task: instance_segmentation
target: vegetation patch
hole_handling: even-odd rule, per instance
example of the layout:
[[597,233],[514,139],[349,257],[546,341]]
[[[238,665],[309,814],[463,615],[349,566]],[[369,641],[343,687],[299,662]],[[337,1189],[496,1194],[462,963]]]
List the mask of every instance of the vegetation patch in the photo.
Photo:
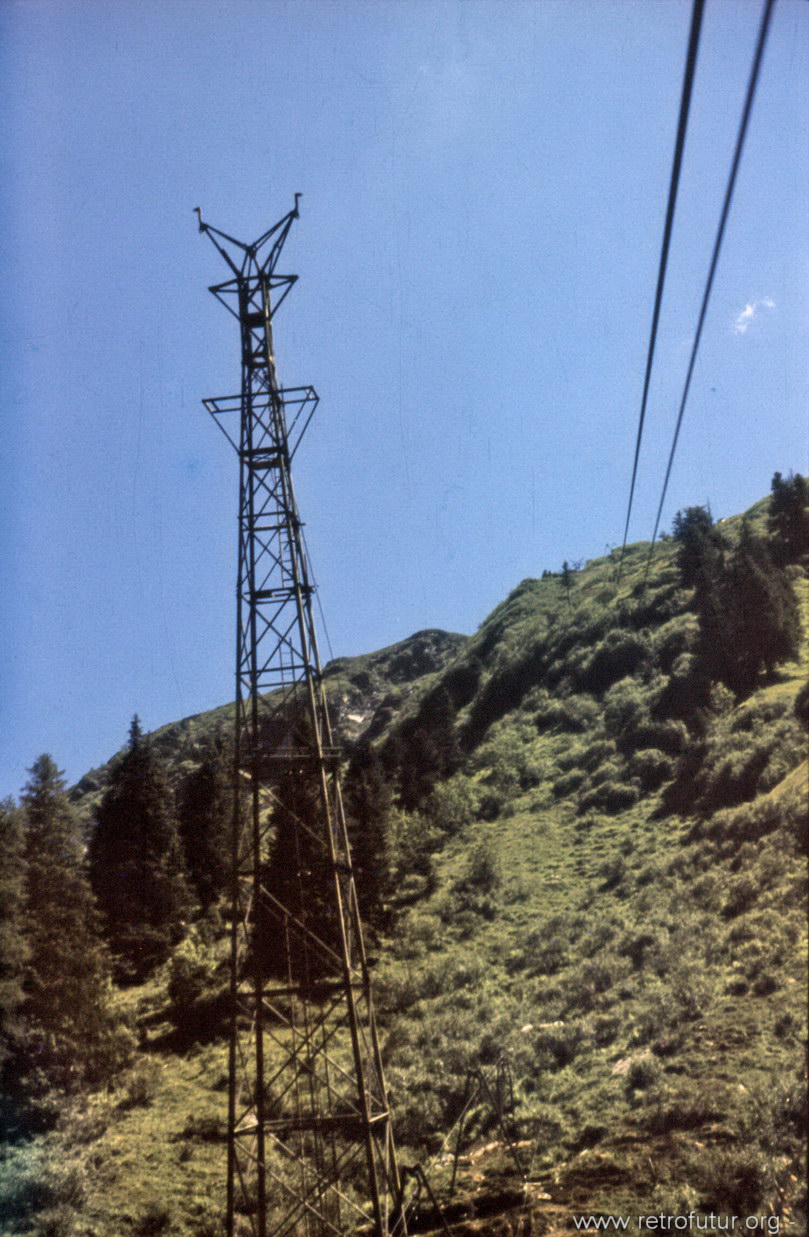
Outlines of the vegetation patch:
[[[426,1163],[435,1189],[446,1200],[454,1176],[458,1223],[499,1224],[522,1191],[516,1161],[549,1198],[535,1204],[538,1225],[554,1214],[708,1211],[777,1216],[782,1234],[800,1235],[805,1202],[802,1167],[807,1098],[801,1068],[806,1022],[806,691],[798,597],[806,595],[805,487],[780,477],[770,502],[718,527],[702,507],[682,511],[646,573],[648,546],[628,546],[619,582],[615,555],[524,581],[469,639],[429,631],[381,653],[332,663],[326,677],[346,753],[344,795],[401,1160]],[[227,1089],[229,724],[226,708],[144,737],[134,725],[127,749],[68,796],[53,762],[38,760],[22,803],[2,808],[0,934],[6,945],[0,1046],[6,1089],[0,1195],[5,1235],[219,1237],[222,1230]],[[267,885],[282,896],[292,863],[295,818],[312,822],[316,796],[303,778],[280,786],[268,824]],[[328,877],[306,851],[308,909],[329,934]]]

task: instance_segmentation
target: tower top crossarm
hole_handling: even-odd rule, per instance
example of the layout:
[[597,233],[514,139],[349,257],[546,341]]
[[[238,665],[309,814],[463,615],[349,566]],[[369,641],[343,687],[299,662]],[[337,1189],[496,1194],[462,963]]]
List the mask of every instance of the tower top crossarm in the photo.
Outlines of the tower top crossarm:
[[[246,244],[203,221],[200,207],[195,208],[201,233],[205,232],[237,278],[251,273],[260,273],[269,278],[274,275],[276,266],[293,221],[299,217],[299,201],[302,195],[295,192],[293,209],[251,244]],[[240,254],[229,252],[225,245],[234,246]],[[260,252],[271,240],[273,244],[264,254]]]
[[194,208],[198,218],[199,230],[207,235],[231,271],[233,277],[222,283],[211,286],[209,290],[234,317],[241,319],[243,306],[234,309],[234,302],[240,302],[242,297],[266,299],[268,311],[273,312],[278,309],[297,279],[297,275],[283,275],[276,272],[277,264],[293,222],[299,217],[300,192],[294,195],[294,208],[251,244],[246,244],[205,222],[200,207]]

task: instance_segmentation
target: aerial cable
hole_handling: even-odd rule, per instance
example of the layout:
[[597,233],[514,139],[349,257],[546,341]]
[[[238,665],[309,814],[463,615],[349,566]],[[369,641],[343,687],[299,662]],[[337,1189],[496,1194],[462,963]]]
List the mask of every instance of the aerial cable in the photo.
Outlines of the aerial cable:
[[616,582],[620,583],[635,489],[640,451],[661,307],[684,147],[697,58],[697,54],[705,0],[694,0],[682,89],[678,124],[672,166],[668,201],[658,275],[651,331],[649,343],[630,488],[622,546]]
[[776,0],[765,0],[756,47],[749,77],[746,95],[732,163],[702,302],[677,419],[644,575],[644,585],[647,580],[664,504],[700,341],[733,195],[757,85],[773,8]]

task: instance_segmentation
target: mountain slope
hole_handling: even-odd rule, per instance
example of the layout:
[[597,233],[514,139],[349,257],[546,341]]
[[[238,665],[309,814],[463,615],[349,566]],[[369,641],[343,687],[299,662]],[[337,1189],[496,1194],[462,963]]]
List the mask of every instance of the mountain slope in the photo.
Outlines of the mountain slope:
[[[397,801],[385,811],[389,863],[388,920],[371,935],[381,1034],[402,1160],[423,1162],[459,1233],[567,1232],[581,1214],[759,1216],[759,1231],[803,1233],[802,1134],[805,1122],[806,656],[761,669],[753,690],[738,695],[708,672],[699,590],[683,583],[681,544],[665,541],[647,569],[648,545],[628,546],[619,584],[617,554],[520,584],[469,639],[428,632],[378,654],[333,663],[327,673],[345,739],[373,738]],[[165,969],[120,996],[141,1037],[139,1062],[113,1095],[95,1097],[65,1115],[62,1128],[13,1152],[5,1170],[61,1217],[61,1231],[33,1218],[33,1231],[100,1237],[160,1232],[215,1237],[222,1207],[225,1054],[213,991],[224,982],[222,920],[213,915],[196,924]],[[157,732],[179,784],[203,734],[229,720],[223,709]],[[728,575],[747,528],[766,530],[768,502],[720,526]],[[787,576],[807,615],[807,574],[788,564]],[[104,784],[101,774],[77,788],[87,811]],[[9,1233],[26,1232],[27,1213],[18,1193]],[[203,977],[197,990],[177,987],[187,962]],[[425,1202],[420,1226],[438,1227]]]
[[[424,693],[434,676],[465,647],[467,637],[430,628],[371,654],[334,659],[324,667],[324,681],[337,732],[342,742],[350,744],[381,732],[406,700]],[[167,762],[175,788],[197,764],[207,745],[217,738],[229,739],[234,728],[234,705],[229,704],[162,726],[151,734],[150,739],[159,754]],[[76,809],[89,818],[109,782],[110,772],[123,753],[123,749],[106,764],[87,773],[72,790],[71,797]]]
[[[432,1130],[448,1130],[464,1103],[467,1065],[508,1055],[515,1080],[517,1130],[530,1144],[530,1176],[543,1175],[547,1190],[590,1212],[765,1211],[798,1232],[805,1091],[801,1051],[805,1022],[806,741],[799,698],[806,679],[806,659],[783,664],[740,701],[722,683],[702,684],[696,677],[700,627],[691,590],[682,587],[674,543],[658,552],[646,589],[642,585],[648,546],[629,547],[620,588],[611,557],[593,562],[574,577],[524,581],[472,637],[452,671],[478,664],[478,687],[454,720],[466,753],[462,770],[438,786],[420,807],[443,835],[434,895],[406,916],[386,971],[385,1000],[395,1009],[388,1054],[406,1139],[432,1147]],[[793,584],[806,603],[806,576],[794,567]],[[743,535],[737,519],[722,526],[729,541]],[[480,1134],[497,1127],[482,1113]],[[758,504],[751,517],[762,522],[767,504]]]

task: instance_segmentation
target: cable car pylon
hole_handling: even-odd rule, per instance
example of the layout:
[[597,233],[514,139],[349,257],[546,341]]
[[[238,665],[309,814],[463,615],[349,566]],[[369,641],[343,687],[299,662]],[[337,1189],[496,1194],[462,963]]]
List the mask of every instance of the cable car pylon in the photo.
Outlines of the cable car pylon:
[[293,209],[250,245],[205,223],[198,209],[199,224],[229,268],[229,278],[209,289],[240,323],[241,388],[238,394],[202,401],[235,450],[239,460],[236,698],[232,852],[227,1201],[227,1237],[339,1237],[356,1232],[381,1237],[404,1234],[400,1183],[340,785],[340,756],[327,709],[313,615],[313,586],[292,484],[291,463],[318,402],[313,387],[281,388],[277,378],[272,319],[298,277],[277,272],[278,262],[298,210],[298,194]]

